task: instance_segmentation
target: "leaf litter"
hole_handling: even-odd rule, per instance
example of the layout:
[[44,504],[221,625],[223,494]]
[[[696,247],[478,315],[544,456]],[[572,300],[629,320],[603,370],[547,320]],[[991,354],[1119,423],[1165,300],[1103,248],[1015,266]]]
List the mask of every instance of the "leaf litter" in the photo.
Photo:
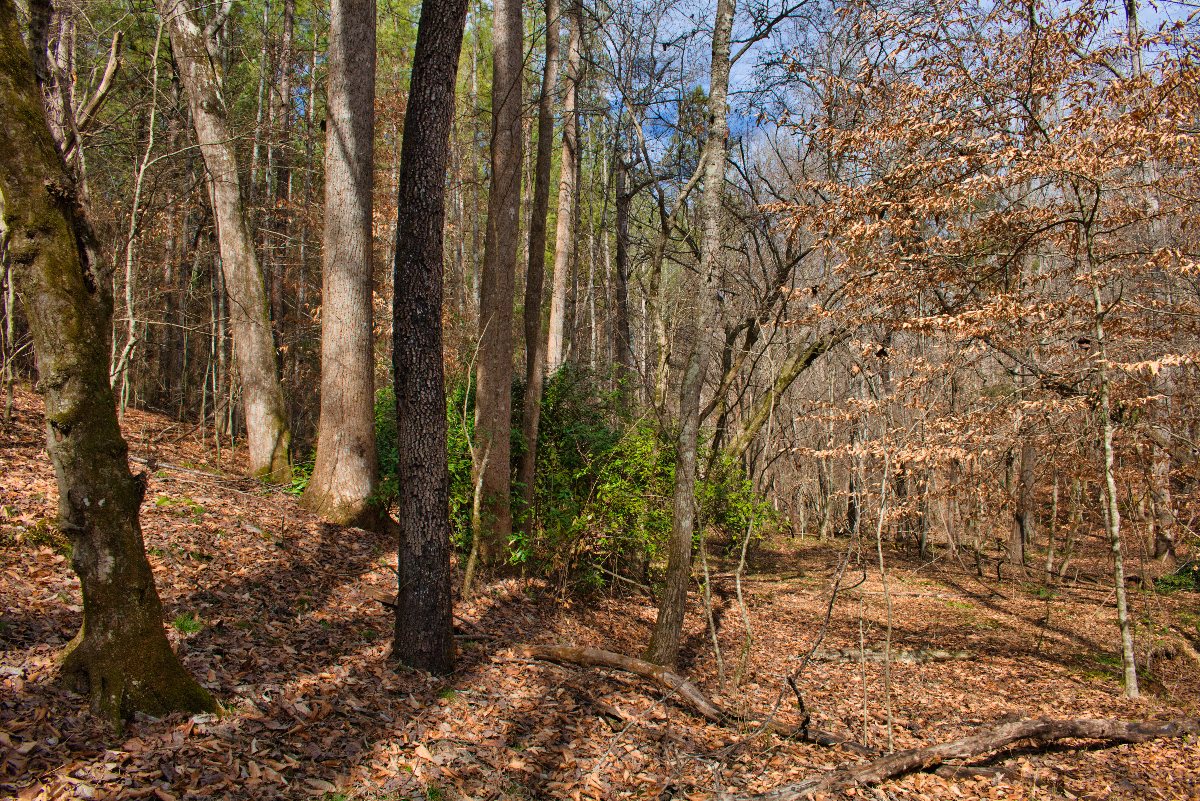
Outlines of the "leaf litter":
[[[187,668],[222,700],[223,714],[133,720],[119,737],[87,711],[87,700],[57,684],[55,656],[74,634],[80,613],[79,586],[53,525],[57,492],[42,440],[40,399],[20,390],[13,424],[0,432],[0,794],[23,799],[536,799],[694,799],[757,793],[856,760],[848,751],[789,740],[754,728],[710,724],[634,676],[516,659],[510,646],[534,642],[587,645],[638,656],[654,623],[655,609],[645,597],[601,594],[572,600],[537,580],[503,579],[456,608],[460,652],[457,672],[444,678],[398,668],[389,659],[392,614],[372,596],[395,589],[395,547],[386,535],[325,525],[299,507],[293,497],[244,478],[227,448],[218,463],[207,444],[156,415],[129,410],[124,423],[133,455],[151,463],[187,467],[153,470],[142,517],[145,541],[163,602],[168,635]],[[1138,702],[1123,699],[1113,661],[1115,630],[1110,593],[1099,585],[1062,586],[1049,601],[1031,590],[1027,578],[987,582],[950,558],[924,565],[898,549],[889,554],[895,652],[941,649],[970,657],[891,663],[891,734],[898,749],[960,737],[983,725],[1025,717],[1168,717],[1198,713],[1200,684],[1194,664],[1152,648],[1160,633],[1199,611],[1195,594],[1135,596],[1141,656],[1150,655],[1151,693]],[[761,715],[779,703],[779,723],[801,722],[786,679],[816,644],[844,544],[781,539],[756,546],[744,584],[753,636],[741,685],[731,683],[745,637],[730,572],[714,577],[714,611],[728,674],[722,687],[698,596],[689,612],[680,670],[728,710]],[[1200,744],[1166,740],[1104,748],[1081,741],[1044,750],[1014,748],[980,764],[1004,765],[1003,774],[958,779],[918,773],[846,796],[870,799],[1200,799]],[[888,731],[883,663],[850,655],[883,647],[886,615],[882,584],[870,571],[860,586],[840,592],[821,647],[848,657],[809,662],[798,684],[814,726],[883,749]],[[1103,545],[1097,540],[1094,573],[1103,574]]]

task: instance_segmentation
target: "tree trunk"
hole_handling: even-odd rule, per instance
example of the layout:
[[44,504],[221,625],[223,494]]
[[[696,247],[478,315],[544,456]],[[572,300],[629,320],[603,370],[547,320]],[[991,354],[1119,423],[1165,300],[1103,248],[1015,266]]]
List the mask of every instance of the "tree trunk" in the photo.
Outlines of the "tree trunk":
[[1131,623],[1128,616],[1120,526],[1120,516],[1114,470],[1113,425],[1110,408],[1110,383],[1108,368],[1106,333],[1103,322],[1106,313],[1101,298],[1099,287],[1094,284],[1092,289],[1095,319],[1094,330],[1098,349],[1097,362],[1099,389],[1099,420],[1101,427],[1104,487],[1105,521],[1113,559],[1114,582],[1122,655],[1125,695],[1130,698],[1139,698],[1138,678],[1135,663]]
[[615,231],[616,245],[615,268],[615,361],[617,385],[622,404],[628,404],[633,390],[634,364],[630,319],[628,290],[630,273],[630,214],[634,194],[627,189],[629,163],[622,148],[618,147],[613,159],[615,193]]
[[[277,103],[273,115],[277,124],[273,134],[277,137],[274,149],[275,187],[274,207],[269,216],[274,232],[268,249],[270,264],[270,306],[278,343],[284,343],[286,308],[286,273],[291,211],[290,146],[292,99],[292,70],[295,0],[285,0],[283,10],[283,26],[278,67]],[[333,109],[329,109],[329,122],[333,123]]]
[[233,139],[228,128],[219,68],[210,58],[203,32],[182,0],[157,0],[159,13],[168,23],[175,62],[187,93],[198,143],[209,175],[225,287],[230,297],[230,318],[239,378],[241,382],[251,473],[266,480],[283,483],[291,480],[289,452],[290,436],[286,408],[276,366],[276,356],[263,280],[245,216]]
[[304,496],[305,505],[330,522],[342,525],[375,525],[374,514],[368,503],[377,485],[378,471],[374,433],[374,369],[372,327],[372,210],[376,16],[374,0],[334,0],[331,9],[328,62],[322,310],[321,392],[317,455],[312,477]]
[[1193,735],[1200,730],[1200,719],[1180,718],[1166,721],[1132,721],[1097,719],[1056,720],[1050,719],[1022,720],[998,725],[954,741],[900,751],[864,764],[853,765],[753,796],[719,795],[720,801],[732,801],[738,798],[759,801],[797,801],[816,797],[825,798],[856,786],[878,784],[891,778],[915,771],[928,770],[950,760],[969,760],[1023,740],[1048,743],[1066,739],[1094,739],[1130,743],[1144,742],[1159,738]]
[[452,623],[447,425],[442,348],[443,237],[445,184],[456,75],[466,16],[466,0],[427,0],[422,4],[407,107],[398,181],[398,221],[394,280],[393,351],[398,423],[399,542],[399,576],[393,656],[404,664],[438,673],[448,673],[454,666]]
[[474,533],[480,566],[490,573],[504,565],[512,526],[511,503],[511,390],[513,371],[513,334],[512,327],[515,271],[519,232],[523,143],[522,130],[523,80],[522,71],[524,50],[521,0],[494,0],[491,175],[482,281],[481,285],[475,421],[475,449],[481,497],[480,526]]
[[1153,392],[1159,398],[1152,404],[1150,425],[1151,457],[1150,492],[1152,503],[1154,538],[1154,558],[1161,560],[1175,557],[1177,545],[1176,525],[1170,481],[1172,456],[1170,422],[1170,405],[1175,392],[1175,384],[1168,372],[1169,368],[1165,368],[1154,377]]
[[556,88],[559,57],[560,0],[546,0],[545,9],[547,25],[545,63],[538,109],[538,138],[535,167],[533,207],[530,222],[524,313],[524,328],[526,344],[526,388],[523,410],[522,429],[525,445],[518,473],[523,498],[522,513],[522,529],[528,534],[534,530],[533,507],[538,439],[544,375],[545,349],[541,326],[546,242],[547,215],[549,206],[554,130],[553,101]]
[[63,657],[63,676],[89,695],[94,711],[117,724],[137,711],[159,714],[174,710],[215,710],[215,700],[189,676],[171,650],[164,631],[162,609],[145,552],[138,516],[146,478],[131,476],[108,376],[112,305],[110,277],[90,247],[89,233],[73,186],[47,124],[32,65],[20,37],[14,8],[10,0],[0,0],[0,130],[7,145],[0,152],[0,238],[7,239],[14,276],[32,333],[45,400],[48,450],[54,463],[59,492],[59,525],[72,543],[72,566],[82,581],[83,625]]
[[666,585],[646,656],[647,661],[670,667],[676,664],[686,608],[687,591],[691,580],[692,544],[695,520],[695,487],[701,394],[709,359],[709,347],[704,338],[716,312],[716,297],[721,241],[720,222],[727,144],[729,130],[727,96],[730,67],[730,46],[735,0],[718,0],[713,34],[707,138],[705,142],[704,189],[701,204],[702,221],[701,266],[703,285],[699,287],[699,308],[695,317],[694,335],[681,387],[673,501],[672,529],[669,543]]
[[562,366],[565,356],[565,340],[568,281],[575,249],[575,214],[578,185],[578,122],[577,97],[580,74],[580,61],[582,13],[578,0],[568,0],[569,37],[566,70],[564,79],[563,122],[560,186],[557,215],[551,305],[547,337],[547,373],[551,375]]

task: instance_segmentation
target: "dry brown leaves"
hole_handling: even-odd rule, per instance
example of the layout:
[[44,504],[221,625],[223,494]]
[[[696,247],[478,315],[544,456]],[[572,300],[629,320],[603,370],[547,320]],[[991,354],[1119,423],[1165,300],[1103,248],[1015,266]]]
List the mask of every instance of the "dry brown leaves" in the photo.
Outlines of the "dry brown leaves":
[[[445,679],[397,669],[387,658],[391,619],[369,593],[394,584],[394,548],[384,536],[323,526],[285,495],[231,475],[207,477],[161,469],[152,479],[142,520],[172,639],[189,669],[223,700],[225,715],[136,720],[118,737],[87,713],[84,699],[56,685],[55,654],[73,634],[79,613],[78,586],[51,526],[56,494],[41,440],[40,403],[26,391],[18,395],[17,422],[0,433],[0,792],[24,799],[77,798],[364,798],[518,799],[703,798],[720,789],[753,793],[853,759],[849,753],[708,724],[633,677],[513,659],[506,647],[519,642],[571,642],[636,654],[646,641],[655,611],[642,598],[600,597],[569,603],[548,594],[537,582],[504,581],[456,610],[462,632],[491,638],[463,638],[459,671]],[[951,559],[926,567],[893,554],[890,578],[896,649],[942,648],[971,651],[973,659],[892,665],[892,731],[896,748],[930,744],[1006,717],[1167,716],[1196,710],[1198,680],[1187,661],[1161,660],[1150,667],[1156,681],[1148,701],[1123,701],[1108,654],[1114,651],[1111,600],[1103,587],[1079,585],[1049,600],[1035,596],[1033,582],[981,582]],[[722,704],[736,710],[768,710],[779,698],[783,678],[815,642],[839,552],[792,542],[760,549],[745,585],[755,632],[742,685],[733,687],[744,635],[729,574],[715,581],[715,607],[728,676],[721,688],[701,609],[691,611],[682,670]],[[1042,753],[1010,752],[1006,763],[1021,779],[954,779],[917,774],[856,796],[893,799],[1200,798],[1200,750],[1194,742],[1159,742],[1102,750],[1083,744]],[[882,664],[813,662],[800,681],[815,726],[883,748],[888,740]],[[881,583],[873,575],[839,599],[823,648],[881,648],[886,623]],[[173,443],[162,419],[132,411],[125,421],[133,453],[200,469],[210,464],[206,446],[186,436]],[[1138,614],[1161,624],[1196,606],[1195,597],[1138,597]],[[791,692],[782,698],[781,720],[797,722]]]

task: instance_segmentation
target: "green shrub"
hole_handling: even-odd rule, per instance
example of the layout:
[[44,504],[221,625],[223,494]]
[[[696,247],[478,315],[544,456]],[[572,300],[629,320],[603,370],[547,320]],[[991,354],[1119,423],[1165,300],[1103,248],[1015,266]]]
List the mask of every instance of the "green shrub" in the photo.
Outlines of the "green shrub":
[[[470,439],[473,429],[473,403],[468,404],[464,416],[465,384],[452,387],[447,396],[448,446],[448,463],[450,479],[450,515],[452,535],[456,547],[467,548],[470,542],[470,521],[472,497]],[[399,491],[398,482],[397,421],[394,388],[390,385],[376,391],[375,406],[375,434],[381,481],[372,501],[386,511],[395,503]]]
[[1155,589],[1162,593],[1169,593],[1180,591],[1200,592],[1200,561],[1193,560],[1183,563],[1172,573],[1163,576],[1155,580]]
[[[520,509],[521,487],[513,485],[514,534],[510,542],[510,560],[532,574],[549,576],[560,582],[595,586],[607,582],[607,572],[626,562],[647,565],[662,556],[671,527],[675,453],[673,433],[662,431],[647,417],[629,418],[616,393],[596,389],[605,383],[580,368],[566,366],[548,380],[544,389],[533,509]],[[702,524],[721,531],[736,543],[751,527],[760,535],[775,525],[776,517],[733,460],[720,455],[706,480],[696,484]],[[447,403],[450,518],[454,546],[464,553],[471,545],[472,471],[470,439],[473,434],[474,400],[465,379],[449,384]],[[391,386],[377,392],[375,413],[381,484],[374,500],[386,509],[395,503],[398,494],[395,401]],[[513,430],[511,470],[515,473],[525,447],[519,431]],[[524,389],[520,383],[514,385],[513,421],[519,421]],[[528,536],[522,524],[531,514],[533,523]]]

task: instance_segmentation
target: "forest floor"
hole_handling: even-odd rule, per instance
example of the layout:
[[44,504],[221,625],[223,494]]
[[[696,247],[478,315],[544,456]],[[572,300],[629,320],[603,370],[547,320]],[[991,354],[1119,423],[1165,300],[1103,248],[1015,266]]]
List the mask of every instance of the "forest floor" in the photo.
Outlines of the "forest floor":
[[[636,656],[647,641],[656,610],[646,596],[563,596],[541,581],[504,580],[456,609],[461,649],[458,671],[442,679],[395,668],[388,658],[392,618],[370,593],[394,589],[394,545],[386,536],[325,526],[299,508],[294,497],[259,485],[211,462],[209,448],[177,423],[132,411],[124,422],[133,455],[193,470],[156,469],[150,481],[142,522],[172,641],[189,669],[224,703],[224,715],[136,720],[118,735],[88,713],[85,700],[56,683],[55,655],[76,632],[80,589],[54,527],[56,489],[44,448],[40,399],[22,390],[15,425],[0,426],[0,798],[303,798],[344,799],[707,798],[717,791],[751,794],[859,760],[853,753],[703,721],[661,690],[627,674],[520,659],[511,646],[532,642],[589,645]],[[1172,626],[1196,640],[1200,595],[1131,592],[1146,692],[1138,702],[1122,698],[1112,590],[1085,581],[1047,589],[1036,576],[980,579],[973,567],[944,554],[929,563],[896,549],[887,552],[893,652],[941,649],[954,659],[890,664],[890,734],[897,749],[954,739],[993,723],[1032,716],[1151,719],[1198,714],[1200,670],[1184,656],[1155,648]],[[723,687],[698,593],[689,615],[681,671],[728,708],[761,714],[778,703],[780,722],[797,723],[796,700],[784,681],[819,638],[845,541],[784,540],[754,544],[742,586],[753,638],[747,651],[731,556],[713,545],[714,611],[725,662]],[[1017,746],[994,759],[1005,775],[958,779],[916,773],[857,796],[890,799],[1200,799],[1200,745],[1192,738],[1110,747],[1075,740],[1040,752]],[[798,683],[815,727],[883,749],[890,735],[884,664],[854,655],[884,649],[888,608],[871,550],[866,581],[851,559],[821,646],[825,659],[809,663]],[[1106,575],[1102,546],[1096,541],[1094,562],[1079,559],[1080,570]]]

